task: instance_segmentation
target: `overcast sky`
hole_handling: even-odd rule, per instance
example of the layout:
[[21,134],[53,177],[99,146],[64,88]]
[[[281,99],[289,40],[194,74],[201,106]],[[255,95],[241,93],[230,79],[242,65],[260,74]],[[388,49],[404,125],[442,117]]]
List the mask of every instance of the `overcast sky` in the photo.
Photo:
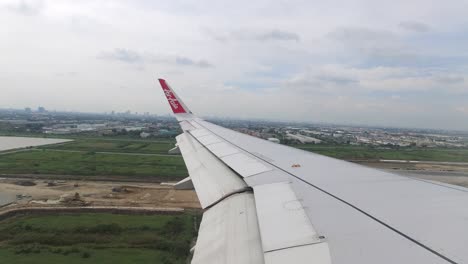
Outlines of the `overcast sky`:
[[0,108],[18,108],[44,106],[48,109],[94,112],[127,111],[166,114],[170,109],[156,81],[159,76],[165,78],[196,115],[208,116],[339,123],[468,130],[468,1],[445,0],[441,1],[420,0],[368,1],[262,1],[246,0],[226,1],[177,0],[159,1],[49,0],[24,1],[0,0]]

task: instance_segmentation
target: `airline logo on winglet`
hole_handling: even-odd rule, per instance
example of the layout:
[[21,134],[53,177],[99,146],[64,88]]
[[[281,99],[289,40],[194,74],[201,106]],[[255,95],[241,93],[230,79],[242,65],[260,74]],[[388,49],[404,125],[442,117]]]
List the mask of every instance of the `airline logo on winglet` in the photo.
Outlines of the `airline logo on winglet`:
[[183,107],[172,90],[169,86],[164,79],[159,79],[159,81],[166,97],[172,109],[175,114],[182,113],[186,113],[186,111]]

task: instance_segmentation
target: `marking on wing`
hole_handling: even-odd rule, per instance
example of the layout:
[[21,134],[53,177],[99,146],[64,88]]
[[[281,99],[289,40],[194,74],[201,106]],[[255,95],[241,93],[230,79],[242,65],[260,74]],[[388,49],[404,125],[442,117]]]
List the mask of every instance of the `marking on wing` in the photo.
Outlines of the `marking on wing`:
[[179,124],[184,132],[185,131],[186,131],[195,129],[195,127],[189,122],[185,120],[184,120],[180,122],[179,123]]
[[271,171],[272,169],[266,166],[261,162],[243,153],[238,153],[223,157],[220,159],[224,162],[231,168],[244,177],[248,177],[251,176],[268,171]]
[[207,146],[211,144],[218,143],[223,141],[222,139],[216,136],[210,134],[208,135],[207,135],[196,137],[204,146]]
[[268,171],[273,169],[267,166],[266,166],[255,158],[241,152],[240,150],[229,143],[226,143],[225,140],[217,136],[213,133],[207,129],[200,128],[188,132],[212,153],[233,170],[243,177],[247,177],[251,176]]
[[221,142],[219,143],[212,144],[207,146],[207,148],[217,156],[221,158],[227,156],[241,152],[236,148],[224,142]]
[[[196,128],[198,129],[191,130],[190,133],[192,135],[196,138],[204,136],[212,134],[211,133],[211,132],[205,129]],[[194,127],[193,125],[192,127]]]

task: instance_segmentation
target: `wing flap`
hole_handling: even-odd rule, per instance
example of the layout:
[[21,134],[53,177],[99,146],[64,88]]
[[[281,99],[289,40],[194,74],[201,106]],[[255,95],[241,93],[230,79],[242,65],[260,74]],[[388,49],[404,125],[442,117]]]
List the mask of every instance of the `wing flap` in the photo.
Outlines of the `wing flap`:
[[243,193],[231,196],[219,203],[215,205],[205,212],[200,227],[199,234],[195,248],[194,256],[192,260],[192,264],[238,264],[242,263],[249,264],[257,264],[264,263],[264,255],[261,246],[260,235],[258,227],[254,198],[252,193]]
[[197,195],[203,208],[207,207],[218,201],[227,195],[247,187],[246,183],[237,175],[233,172],[221,162],[211,153],[196,140],[187,133],[183,133],[177,137],[177,142],[197,193]]
[[315,244],[290,248],[286,250],[281,250],[269,252],[265,256],[265,264],[282,264],[286,263],[297,264],[309,264],[313,263],[328,264],[332,263],[330,257],[327,243],[321,243]]
[[286,263],[291,261],[291,259],[297,259],[293,263],[297,264],[302,263],[319,263],[324,264],[331,263],[328,245],[324,238],[317,233],[308,218],[301,202],[296,196],[289,182],[282,182],[278,183],[266,184],[254,187],[254,193],[262,244],[265,256],[265,263]]
[[311,224],[302,206],[301,202],[297,198],[288,182],[266,184],[254,187],[254,193],[262,240],[263,248],[265,252],[274,251],[292,247],[296,247],[323,242]]

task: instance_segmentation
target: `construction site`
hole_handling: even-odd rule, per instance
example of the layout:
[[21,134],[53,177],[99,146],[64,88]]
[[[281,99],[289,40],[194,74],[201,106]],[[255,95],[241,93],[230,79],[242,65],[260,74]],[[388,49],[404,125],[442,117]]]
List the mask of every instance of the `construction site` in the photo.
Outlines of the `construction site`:
[[114,182],[86,181],[58,181],[15,179],[0,179],[0,192],[5,196],[9,196],[10,202],[3,205],[0,211],[8,211],[14,208],[24,208],[46,207],[50,208],[59,207],[138,207],[170,208],[179,209],[189,208],[192,209],[199,209],[200,207],[196,194],[193,190],[177,190],[170,184]]

